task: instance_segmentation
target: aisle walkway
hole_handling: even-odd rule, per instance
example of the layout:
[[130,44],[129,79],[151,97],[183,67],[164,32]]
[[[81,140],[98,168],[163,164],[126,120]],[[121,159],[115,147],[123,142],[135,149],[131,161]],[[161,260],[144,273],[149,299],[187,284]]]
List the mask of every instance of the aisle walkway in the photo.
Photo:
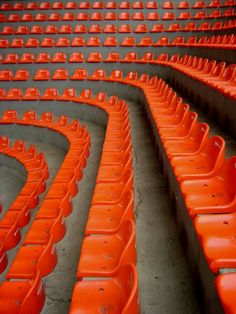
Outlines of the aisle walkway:
[[173,215],[171,211],[168,194],[155,151],[141,106],[133,102],[128,102],[129,108],[132,132],[133,156],[135,183],[136,232],[137,244],[139,281],[140,299],[142,307],[142,314],[178,314],[199,313],[196,302],[193,289],[193,285],[186,261],[184,257],[178,236],[178,232]]

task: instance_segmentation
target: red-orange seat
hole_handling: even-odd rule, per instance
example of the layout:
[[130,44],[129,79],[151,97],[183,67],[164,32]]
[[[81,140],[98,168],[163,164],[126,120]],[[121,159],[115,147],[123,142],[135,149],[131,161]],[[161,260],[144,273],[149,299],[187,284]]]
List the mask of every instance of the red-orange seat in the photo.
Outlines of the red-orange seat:
[[105,8],[108,9],[113,9],[111,10],[116,9],[117,9],[117,3],[114,1],[109,1],[105,4]]
[[14,64],[18,63],[18,55],[14,53],[10,53],[8,54],[7,54],[5,58],[2,62],[4,64]]
[[66,54],[63,52],[55,52],[51,60],[52,63],[65,63],[67,60]]
[[71,77],[70,80],[82,80],[86,79],[88,75],[86,69],[82,69],[78,68],[79,69],[76,69],[74,73]]
[[167,29],[166,28],[166,32],[179,32],[181,27],[179,23],[171,23]]
[[61,20],[61,16],[60,13],[58,13],[54,12],[56,13],[51,13],[48,17],[48,21],[60,21]]
[[143,12],[134,12],[132,16],[132,19],[135,20],[145,20],[145,17]]
[[131,19],[130,16],[129,12],[121,12],[118,17],[118,20],[130,20]]
[[23,280],[17,279],[10,281],[3,281],[0,286],[0,305],[2,314],[11,314],[19,312],[26,313],[32,311],[32,307],[38,314],[42,310],[45,300],[45,293],[44,288],[39,272],[35,276],[28,280]]
[[72,52],[70,56],[69,61],[71,63],[80,63],[84,62],[84,57],[82,53],[80,52]]
[[221,213],[229,213],[235,211],[235,181],[236,157],[234,156],[227,160],[217,175],[211,177],[207,179],[191,180],[186,180],[181,183],[181,189],[184,196],[187,209],[189,213],[192,217],[199,214],[206,214],[210,213],[214,214]]
[[92,12],[90,16],[90,20],[93,21],[102,21],[103,19],[102,13],[100,12]]
[[174,5],[173,5],[172,1],[164,1],[162,4],[162,9],[174,9]]
[[189,22],[188,24],[187,22],[185,26],[182,30],[182,31],[187,32],[191,31],[195,31],[197,28],[196,23],[194,22]]
[[40,96],[39,90],[36,88],[27,88],[25,92],[25,95],[23,97],[24,100],[38,100]]
[[10,14],[7,18],[7,22],[18,22],[20,20],[20,16],[17,14]]
[[162,36],[164,37],[159,37],[156,43],[153,43],[154,48],[156,46],[165,46],[169,45],[169,37],[165,36],[166,37]]
[[120,46],[127,47],[131,47],[135,46],[136,42],[135,43],[135,38],[133,37],[125,37],[122,41],[120,45]]
[[85,41],[84,37],[74,37],[71,42],[71,47],[84,47],[85,45]]
[[15,76],[11,79],[14,81],[27,81],[29,78],[29,72],[28,70],[18,69],[15,74]]
[[129,1],[122,1],[121,3],[120,1],[119,9],[130,9],[131,8],[130,3]]
[[113,24],[106,24],[104,27],[103,32],[106,33],[116,33],[117,31],[116,26]]
[[131,33],[131,28],[129,24],[124,24],[120,25],[120,26],[118,30],[119,33]]
[[52,80],[67,80],[69,75],[67,69],[62,68],[60,69],[56,69],[52,77]]
[[39,80],[48,81],[50,78],[50,74],[49,70],[45,69],[41,69],[37,70],[37,71],[34,77],[34,80]]
[[101,1],[95,1],[92,5],[92,9],[103,9],[103,2]]
[[104,19],[105,20],[116,20],[117,18],[116,17],[116,13],[114,12],[107,12],[106,14],[105,12]]
[[197,11],[195,15],[191,17],[193,18],[191,19],[205,19],[206,17],[206,12],[204,11]]
[[146,24],[139,24],[135,27],[134,32],[135,33],[147,33],[148,32],[148,28]]
[[136,60],[136,63],[146,63],[153,62],[154,58],[154,53],[150,52],[145,52],[147,53],[144,53],[141,59]]
[[84,10],[89,9],[90,9],[90,3],[86,1],[83,1],[79,3],[78,6],[79,9],[86,9]]
[[44,37],[41,42],[40,46],[42,47],[46,47],[50,48],[55,46],[55,42],[53,38],[48,38]]
[[21,100],[23,96],[22,91],[21,89],[17,88],[12,88],[10,89],[9,89],[5,98],[8,100]]
[[213,136],[213,137],[209,139],[201,151],[194,155],[188,156],[176,156],[171,159],[171,164],[178,181],[199,179],[204,178],[208,178],[211,176],[216,175],[222,166],[225,160],[225,142],[221,137],[217,136]]
[[57,99],[58,96],[58,92],[57,88],[46,88],[44,93],[41,97],[40,99],[43,100],[53,100]]
[[13,75],[12,71],[8,70],[1,70],[0,73],[0,81],[11,81],[13,79]]
[[116,37],[112,37],[108,36],[110,37],[106,37],[104,41],[103,46],[108,46],[113,47],[117,46],[118,42],[117,44],[117,40]]
[[144,5],[142,1],[135,1],[134,3],[133,1],[132,8],[135,9],[140,9],[140,10],[144,9]]
[[0,7],[0,10],[3,11],[8,11],[12,10],[12,5],[8,3],[2,3]]
[[41,2],[39,5],[38,9],[41,10],[48,10],[52,7],[51,6],[49,2]]
[[151,33],[160,33],[164,31],[164,25],[162,24],[154,24],[151,29],[150,32]]
[[36,25],[32,26],[32,27],[29,32],[31,34],[43,34],[43,27],[39,25]]
[[45,28],[44,34],[57,34],[58,32],[57,26],[55,25],[47,25]]
[[136,61],[138,57],[138,56],[136,52],[128,52],[125,57],[125,58],[121,60],[121,62],[126,63],[131,63],[136,62]]
[[91,24],[91,26],[89,28],[88,32],[91,33],[102,33],[102,29],[100,25],[96,24]]
[[235,285],[236,283],[236,276],[235,272],[229,273],[220,274],[217,278],[216,281],[217,292],[218,290],[219,297],[223,306],[225,313],[235,313],[236,309],[235,301],[236,295]]
[[152,21],[157,20],[161,19],[160,18],[157,12],[148,12],[147,16],[147,20],[151,20]]
[[13,35],[14,33],[14,28],[11,26],[5,26],[1,29],[3,30],[0,32],[1,35]]
[[205,1],[201,1],[197,0],[198,1],[195,1],[194,5],[191,7],[194,9],[201,9],[205,8]]
[[177,20],[186,20],[190,19],[190,12],[186,12],[182,11],[181,13],[180,11],[179,17],[178,15]]
[[77,9],[77,5],[75,1],[70,1],[65,4],[65,9],[76,10]]
[[71,34],[73,32],[72,27],[71,25],[61,25],[58,31],[58,34]]
[[136,44],[137,47],[145,47],[152,46],[153,43],[152,38],[153,37],[142,37],[139,43]]
[[135,313],[140,313],[138,298],[137,285],[138,285],[135,265],[123,265],[116,273],[112,279],[93,279],[80,281],[75,284],[70,308],[69,312],[70,314],[87,313],[99,314],[102,310],[109,311],[112,307],[112,311],[117,314],[120,313],[124,314]]
[[146,9],[150,9],[153,10],[158,9],[158,5],[156,1],[148,1],[146,4]]
[[77,15],[76,20],[81,21],[87,21],[89,18],[87,13],[85,12],[79,12]]
[[135,228],[133,220],[125,220],[115,234],[98,235],[94,236],[93,235],[85,237],[82,245],[80,258],[77,271],[77,278],[80,279],[83,277],[105,276],[111,276],[123,265],[127,263],[131,263],[136,264],[135,237]]
[[38,39],[36,38],[28,38],[24,46],[24,47],[29,48],[34,48],[39,47],[39,43],[40,44]]
[[163,20],[174,20],[175,17],[173,12],[165,12],[164,14],[163,12],[162,19]]
[[58,47],[68,47],[70,46],[70,42],[69,38],[65,37],[60,37],[62,38],[58,38],[58,39],[55,46]]
[[180,1],[178,4],[178,9],[189,9],[189,2],[187,1]]
[[50,61],[50,55],[47,53],[39,53],[37,56],[36,61],[35,59],[35,63],[49,63]]
[[14,38],[9,46],[11,48],[22,48],[24,45],[24,40],[19,38],[18,40],[18,38]]
[[107,57],[103,62],[106,63],[115,63],[120,61],[120,54],[117,52],[110,52]]
[[100,52],[91,52],[88,57],[86,61],[88,63],[98,63],[102,61],[102,56]]
[[98,37],[89,37],[87,41],[87,44],[85,45],[92,47],[99,47],[101,43],[100,42],[100,38]]
[[[44,22],[47,21],[47,15],[45,14],[37,13],[39,14],[36,14],[35,18],[34,16],[34,21],[40,22]],[[48,19],[50,19],[50,15],[49,18]]]

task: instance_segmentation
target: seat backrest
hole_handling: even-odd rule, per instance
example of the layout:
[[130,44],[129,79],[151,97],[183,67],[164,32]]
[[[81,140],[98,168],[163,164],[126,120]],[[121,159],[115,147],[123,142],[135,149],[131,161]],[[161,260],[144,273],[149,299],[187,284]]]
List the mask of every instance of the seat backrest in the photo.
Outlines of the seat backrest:
[[225,62],[221,62],[219,63],[215,66],[215,67],[212,72],[212,76],[216,77],[220,76],[223,72],[226,66],[226,63]]
[[123,307],[122,314],[139,313],[140,313],[138,301],[138,290],[137,292],[138,286],[137,273],[135,269],[135,266],[131,264],[127,264],[120,267],[117,273],[117,277],[114,279],[116,283],[121,289],[123,293],[122,304],[123,302]]
[[236,192],[236,156],[233,156],[226,160],[221,170],[220,176],[226,181],[227,186],[226,188],[230,190],[231,190],[231,192],[235,194]]
[[206,154],[213,163],[217,163],[220,168],[225,160],[225,142],[223,138],[219,136],[214,136],[208,140],[203,150],[203,153]]
[[193,134],[192,135],[195,141],[199,143],[200,146],[204,145],[208,139],[209,137],[209,125],[205,123],[202,122],[202,123],[197,124],[196,128],[193,130]]

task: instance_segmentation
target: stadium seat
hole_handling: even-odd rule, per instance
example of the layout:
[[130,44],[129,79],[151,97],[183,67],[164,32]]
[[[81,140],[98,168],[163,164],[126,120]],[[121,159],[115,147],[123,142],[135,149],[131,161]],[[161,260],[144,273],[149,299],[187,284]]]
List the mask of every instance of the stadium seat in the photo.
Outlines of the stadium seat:
[[50,78],[50,74],[49,70],[45,69],[41,69],[37,70],[37,71],[34,77],[34,80],[36,80],[39,81],[37,80],[48,81]]
[[110,52],[107,57],[107,58],[102,61],[105,63],[115,63],[120,61],[120,54],[117,52]]
[[20,56],[22,57],[18,60],[18,63],[27,64],[34,63],[34,61],[35,59],[33,54],[31,53],[24,53]]
[[113,47],[117,46],[118,42],[117,44],[117,40],[116,37],[112,37],[108,36],[110,37],[106,37],[104,41],[103,46]]
[[14,81],[27,81],[29,78],[29,74],[28,70],[24,70],[18,69],[15,74],[14,78],[11,79]]
[[130,264],[122,266],[114,275],[113,279],[103,279],[95,280],[97,279],[79,281],[75,284],[73,293],[72,298],[71,306],[69,312],[70,314],[74,314],[78,312],[78,309],[83,312],[99,313],[100,309],[104,307],[106,312],[110,308],[114,309],[117,313],[129,314],[127,313],[139,313],[139,305],[137,299],[137,276],[136,271],[134,266]]
[[102,57],[101,53],[97,52],[91,52],[88,57],[86,61],[88,63],[98,63],[102,61]]
[[62,52],[55,52],[51,60],[52,63],[65,63],[67,60],[66,54]]
[[55,71],[52,77],[52,80],[67,80],[69,75],[67,70],[65,69],[59,69],[55,70]]
[[79,63],[84,62],[84,57],[82,53],[80,52],[72,52],[70,56],[69,61],[71,63]]
[[73,72],[75,73],[70,77],[70,80],[83,80],[87,78],[87,71],[84,69],[77,69]]
[[57,26],[53,25],[47,25],[45,28],[44,34],[57,34],[58,32]]
[[5,58],[2,62],[4,64],[14,64],[18,63],[18,56],[17,54],[13,54],[9,53],[11,54],[7,54]]
[[47,53],[39,53],[37,56],[36,61],[35,59],[35,63],[49,63],[50,61],[50,55]]

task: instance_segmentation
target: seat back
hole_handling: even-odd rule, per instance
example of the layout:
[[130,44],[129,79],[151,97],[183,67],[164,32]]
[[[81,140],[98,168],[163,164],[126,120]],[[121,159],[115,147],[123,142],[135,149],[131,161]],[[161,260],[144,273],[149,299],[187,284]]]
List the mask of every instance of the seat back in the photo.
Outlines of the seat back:
[[195,141],[199,143],[199,148],[203,146],[205,144],[209,137],[209,125],[205,123],[202,122],[202,123],[197,124],[196,128],[194,130],[192,135]]
[[223,164],[223,163],[225,160],[225,142],[223,138],[219,136],[214,136],[208,140],[207,143],[203,149],[203,153],[207,156],[209,156],[209,159],[212,163],[218,169],[220,169]]
[[123,302],[123,309],[122,314],[126,314],[135,313],[139,314],[140,312],[139,304],[138,299],[138,286],[137,273],[134,265],[130,264],[128,264],[120,267],[117,273],[117,277],[114,279],[117,284],[121,289],[123,293],[122,304]]

